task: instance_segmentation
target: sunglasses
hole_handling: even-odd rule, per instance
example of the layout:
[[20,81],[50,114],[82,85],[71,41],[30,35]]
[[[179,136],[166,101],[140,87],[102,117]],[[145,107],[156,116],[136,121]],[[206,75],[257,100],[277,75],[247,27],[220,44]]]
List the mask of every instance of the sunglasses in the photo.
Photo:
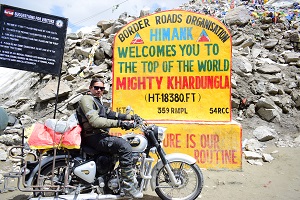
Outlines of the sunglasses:
[[100,89],[102,91],[106,90],[105,89],[105,87],[95,86],[93,86],[94,90],[99,90]]

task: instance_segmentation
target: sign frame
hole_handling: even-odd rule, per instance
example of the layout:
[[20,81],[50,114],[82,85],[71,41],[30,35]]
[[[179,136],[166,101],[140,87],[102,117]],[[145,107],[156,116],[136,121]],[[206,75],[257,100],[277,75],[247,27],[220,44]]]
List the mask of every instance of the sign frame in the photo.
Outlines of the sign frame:
[[67,18],[60,17],[16,7],[3,4],[0,4],[0,67],[4,67],[28,71],[55,75],[60,76],[64,52],[66,33],[68,22]]

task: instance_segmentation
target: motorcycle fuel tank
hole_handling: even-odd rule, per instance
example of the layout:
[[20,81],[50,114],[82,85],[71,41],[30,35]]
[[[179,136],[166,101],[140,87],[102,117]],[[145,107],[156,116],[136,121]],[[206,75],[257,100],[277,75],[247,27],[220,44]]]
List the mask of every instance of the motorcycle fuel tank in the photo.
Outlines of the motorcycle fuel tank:
[[94,161],[90,161],[90,162],[85,163],[76,167],[74,170],[74,174],[83,180],[89,183],[95,182],[94,181],[96,173],[96,165]]
[[146,148],[148,144],[147,138],[146,140],[145,136],[137,134],[131,133],[121,136],[124,137],[122,138],[128,141],[132,147],[132,152],[143,152]]

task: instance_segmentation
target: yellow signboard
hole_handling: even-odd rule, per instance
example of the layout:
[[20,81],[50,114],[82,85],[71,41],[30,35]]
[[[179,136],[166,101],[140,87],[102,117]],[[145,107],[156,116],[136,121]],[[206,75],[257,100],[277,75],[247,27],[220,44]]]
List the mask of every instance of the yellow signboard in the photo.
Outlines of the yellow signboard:
[[179,10],[174,10],[158,13],[144,17],[130,23],[124,27],[116,34],[114,42],[113,71],[113,100],[112,105],[115,110],[122,112],[127,105],[134,105],[135,111],[148,120],[204,121],[221,121],[226,122],[231,121],[231,54],[232,50],[231,46],[231,35],[225,26],[219,21],[213,17],[191,12]]
[[[213,123],[188,123],[180,124],[182,123],[168,124],[159,124],[159,126],[167,127],[166,135],[163,144],[166,153],[175,153],[179,152],[187,154],[195,158],[201,168],[212,169],[242,170],[242,146],[241,148],[242,130],[240,124],[234,122],[224,123]],[[111,129],[111,134],[120,136],[124,131],[117,129]]]

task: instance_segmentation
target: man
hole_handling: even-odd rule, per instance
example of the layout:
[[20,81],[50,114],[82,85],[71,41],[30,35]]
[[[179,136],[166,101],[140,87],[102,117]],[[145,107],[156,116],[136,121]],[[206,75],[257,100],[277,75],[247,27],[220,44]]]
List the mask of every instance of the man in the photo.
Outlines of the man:
[[87,145],[99,151],[114,154],[118,154],[121,171],[121,175],[123,180],[122,185],[125,192],[135,198],[142,198],[143,194],[134,187],[134,179],[133,166],[132,149],[129,143],[120,137],[112,136],[108,134],[110,128],[119,127],[128,130],[133,128],[133,124],[129,122],[123,120],[131,120],[134,116],[122,114],[111,110],[103,105],[102,101],[102,97],[105,89],[103,81],[97,78],[91,80],[89,88],[90,94],[83,96],[79,103],[79,107],[77,111],[79,120],[81,123],[83,131],[82,132],[82,144]]

